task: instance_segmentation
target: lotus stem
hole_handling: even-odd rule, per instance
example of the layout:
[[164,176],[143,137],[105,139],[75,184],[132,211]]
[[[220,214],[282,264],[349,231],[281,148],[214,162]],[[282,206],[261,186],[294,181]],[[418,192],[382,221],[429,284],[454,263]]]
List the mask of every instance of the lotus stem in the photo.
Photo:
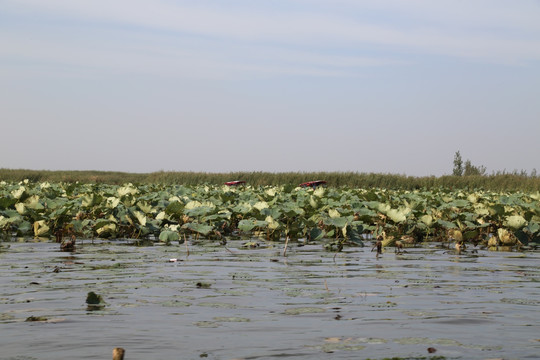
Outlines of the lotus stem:
[[288,245],[289,240],[289,236],[287,236],[286,239],[285,245],[283,253],[283,256],[286,257],[286,253]]
[[186,234],[184,232],[184,243],[186,250],[186,257],[190,256],[189,255],[189,248],[188,246]]

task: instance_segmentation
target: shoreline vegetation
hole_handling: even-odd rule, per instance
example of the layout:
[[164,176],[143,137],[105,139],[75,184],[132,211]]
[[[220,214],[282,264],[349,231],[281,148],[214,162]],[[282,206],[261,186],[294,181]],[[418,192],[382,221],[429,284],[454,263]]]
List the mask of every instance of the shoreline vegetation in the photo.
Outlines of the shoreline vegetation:
[[[427,241],[454,242],[458,253],[465,249],[465,242],[497,249],[501,246],[521,246],[540,242],[540,195],[537,177],[520,177],[516,175],[481,176],[474,182],[476,176],[463,176],[420,178],[392,175],[340,173],[240,173],[218,174],[194,173],[167,173],[137,174],[106,172],[44,172],[19,170],[12,173],[24,178],[0,179],[0,234],[7,238],[15,237],[56,238],[63,251],[74,251],[76,238],[151,239],[166,242],[203,238],[226,243],[227,238],[261,238],[270,241],[285,241],[284,257],[289,240],[324,241],[327,249],[340,252],[345,244],[352,243],[363,246],[363,240],[377,240],[377,255],[384,247],[395,246],[397,252],[401,252],[405,246]],[[321,178],[328,182],[328,187],[299,187],[300,182]],[[246,180],[247,186],[226,186],[224,182],[233,179]]]
[[381,188],[397,190],[433,189],[439,188],[500,191],[540,191],[540,176],[530,175],[515,171],[511,173],[500,172],[489,175],[461,175],[425,176],[421,177],[393,174],[350,172],[282,172],[278,173],[266,172],[237,172],[221,173],[160,171],[149,173],[135,173],[108,171],[81,171],[9,169],[1,168],[0,173],[0,181],[11,181],[15,182],[27,179],[33,182],[102,183],[102,184],[119,185],[128,183],[141,184],[162,184],[195,185],[206,184],[219,185],[231,180],[243,180],[252,186],[281,185],[291,184],[296,185],[306,181],[315,180],[326,180],[329,187],[374,188]]

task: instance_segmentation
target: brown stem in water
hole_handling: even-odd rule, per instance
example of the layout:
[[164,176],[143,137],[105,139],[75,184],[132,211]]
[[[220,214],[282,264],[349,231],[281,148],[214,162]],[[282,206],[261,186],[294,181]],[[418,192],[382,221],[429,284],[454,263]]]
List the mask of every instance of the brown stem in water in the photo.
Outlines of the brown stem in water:
[[286,240],[285,245],[283,253],[283,256],[286,257],[286,253],[288,245],[289,237],[288,235],[286,238]]
[[124,358],[125,350],[122,348],[114,348],[112,354],[113,355],[112,359],[115,360],[124,360]]
[[189,254],[189,250],[187,240],[185,232],[184,235],[184,242],[186,249],[186,255],[188,258]]

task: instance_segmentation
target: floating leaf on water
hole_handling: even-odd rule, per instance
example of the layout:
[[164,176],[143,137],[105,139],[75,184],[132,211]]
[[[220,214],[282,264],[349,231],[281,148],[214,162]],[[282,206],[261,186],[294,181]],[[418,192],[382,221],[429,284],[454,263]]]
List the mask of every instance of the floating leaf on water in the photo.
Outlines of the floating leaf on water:
[[326,310],[324,308],[310,307],[302,307],[300,308],[294,308],[286,309],[284,312],[285,315],[298,315],[305,314],[324,313]]
[[199,305],[197,306],[216,308],[222,308],[231,309],[235,309],[238,307],[234,304],[226,303],[215,303],[204,302],[196,304]]
[[25,319],[26,322],[44,322],[48,320],[46,317],[42,316],[31,316]]
[[504,303],[514,304],[521,305],[528,305],[535,306],[540,305],[540,300],[533,299],[519,298],[502,298],[500,301]]
[[237,317],[215,317],[213,318],[215,321],[222,322],[250,322],[250,320],[249,318]]
[[95,293],[96,292],[90,291],[92,292],[88,292],[87,296],[86,301],[87,304],[92,305],[104,304],[104,302],[102,296]]
[[213,321],[199,321],[192,324],[200,328],[216,328],[220,326],[221,325],[217,322]]
[[167,307],[188,307],[192,305],[191,303],[183,301],[175,300],[170,300],[168,301],[162,302],[161,305]]

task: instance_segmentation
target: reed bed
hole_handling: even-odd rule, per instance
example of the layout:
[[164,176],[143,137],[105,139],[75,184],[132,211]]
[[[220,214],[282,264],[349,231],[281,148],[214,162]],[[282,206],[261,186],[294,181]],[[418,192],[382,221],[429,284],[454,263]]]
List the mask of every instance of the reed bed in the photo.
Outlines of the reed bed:
[[161,171],[149,173],[132,173],[108,171],[59,171],[15,169],[0,169],[0,181],[21,181],[25,179],[35,182],[68,182],[118,184],[131,183],[138,184],[153,183],[190,185],[201,184],[221,184],[227,181],[236,180],[244,180],[252,186],[299,184],[306,181],[315,180],[326,180],[330,187],[374,188],[398,189],[405,190],[446,188],[453,189],[480,189],[496,191],[540,191],[540,176],[528,176],[516,173],[508,173],[478,176],[459,176],[447,175],[438,177],[434,176],[419,177],[396,174],[350,172],[232,172],[226,173]]

